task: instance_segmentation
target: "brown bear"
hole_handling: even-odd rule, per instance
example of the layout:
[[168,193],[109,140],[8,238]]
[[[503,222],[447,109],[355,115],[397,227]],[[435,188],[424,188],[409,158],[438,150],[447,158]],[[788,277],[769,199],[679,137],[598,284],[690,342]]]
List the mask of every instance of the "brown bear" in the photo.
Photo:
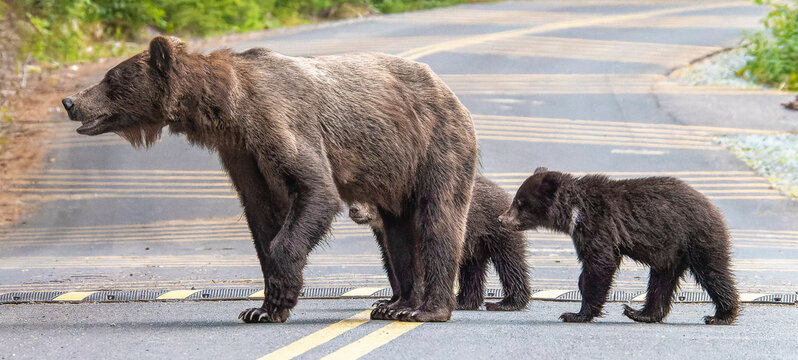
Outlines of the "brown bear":
[[[505,298],[495,303],[486,303],[486,309],[490,311],[516,311],[525,308],[530,298],[528,267],[525,258],[526,246],[523,234],[501,226],[497,218],[510,206],[511,200],[506,191],[482,175],[478,175],[474,180],[471,205],[468,214],[465,240],[459,274],[459,293],[457,297],[457,308],[463,310],[474,310],[483,304],[488,261],[491,260],[503,286]],[[399,299],[400,288],[390,265],[390,257],[386,250],[385,234],[382,221],[376,208],[368,203],[350,203],[349,216],[356,223],[370,225],[380,248],[384,266],[393,291],[393,297],[389,300],[384,300],[374,303],[379,307],[387,306]]]
[[672,300],[687,269],[692,273],[696,280],[708,293],[716,308],[715,316],[704,317],[705,324],[731,324],[738,314],[739,302],[734,278],[730,269],[730,239],[721,213],[706,197],[679,179],[668,177],[655,177],[620,180],[612,180],[603,175],[576,176],[539,167],[519,188],[510,208],[499,218],[504,226],[517,230],[527,230],[541,227],[569,234],[572,238],[578,258],[583,264],[578,286],[583,298],[580,313],[564,313],[559,317],[566,322],[587,322],[600,315],[614,276],[624,255],[651,268],[645,304],[641,311],[625,305],[624,315],[638,322],[661,322],[670,310]]
[[313,57],[288,57],[260,47],[238,53],[225,49],[205,54],[188,52],[184,43],[173,37],[155,37],[147,49],[112,68],[99,83],[61,101],[72,120],[83,122],[77,133],[88,135],[116,132],[135,146],[150,145],[167,125],[172,133],[185,134],[189,142],[217,151],[239,195],[252,234],[266,284],[263,306],[242,311],[240,318],[247,322],[285,322],[300,293],[307,256],[327,233],[343,201],[375,203],[382,215],[392,267],[396,270],[402,297],[391,305],[394,317],[375,309],[372,318],[414,321],[448,321],[455,304],[453,286],[463,240],[477,158],[476,138],[470,115],[449,88],[425,65],[384,54],[366,53]]

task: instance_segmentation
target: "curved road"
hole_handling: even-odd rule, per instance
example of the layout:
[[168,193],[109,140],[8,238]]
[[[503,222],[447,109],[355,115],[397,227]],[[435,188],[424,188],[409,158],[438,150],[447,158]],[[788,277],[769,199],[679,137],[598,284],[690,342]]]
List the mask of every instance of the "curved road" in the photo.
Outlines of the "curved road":
[[[795,294],[798,289],[798,204],[770,187],[768,182],[714,142],[714,136],[798,131],[798,123],[776,105],[792,94],[724,88],[683,86],[669,80],[667,73],[694,60],[738,43],[743,29],[754,30],[766,10],[746,2],[686,1],[549,1],[477,4],[331,24],[280,35],[265,35],[230,44],[236,51],[262,45],[290,55],[318,55],[360,51],[387,52],[429,64],[443,78],[472,113],[479,139],[484,173],[512,193],[537,166],[572,172],[603,172],[615,177],[670,175],[680,177],[707,195],[723,210],[734,238],[734,268],[742,293]],[[160,296],[170,290],[189,290],[174,297],[199,296],[196,290],[258,288],[263,282],[242,212],[215,155],[189,146],[183,138],[167,137],[147,151],[134,150],[114,134],[87,139],[74,133],[75,126],[62,116],[52,123],[54,136],[47,144],[52,162],[43,169],[15,181],[13,189],[38,206],[20,225],[0,234],[0,301],[23,292],[39,292],[45,301],[67,291],[79,294],[74,300],[87,299],[99,290],[137,290]],[[336,223],[329,242],[312,253],[306,272],[306,286],[319,294],[362,289],[354,295],[383,294],[387,283],[371,233],[342,216]],[[558,234],[527,232],[533,289],[556,291],[575,290],[579,269],[570,240]],[[280,329],[263,326],[263,335],[275,338],[265,347],[256,344],[236,350],[235,355],[258,357],[366,308],[368,302],[340,300],[329,303],[306,300],[290,320],[292,328],[284,336],[265,335]],[[385,337],[368,338],[366,343],[326,341],[306,354],[312,359],[341,350],[350,356],[405,333],[400,343],[391,342],[366,356],[387,356],[429,336],[431,323],[418,329],[388,324]],[[154,303],[150,309],[146,304],[86,305],[73,311],[99,315],[115,306],[121,311],[138,310],[124,321],[155,310],[163,313],[149,322],[212,305]],[[513,315],[469,314],[452,337],[464,341],[481,331],[508,331]],[[629,261],[618,274],[614,286],[619,300],[628,300],[645,290],[648,270]],[[521,349],[504,336],[483,348],[450,346],[445,355],[508,355]],[[162,354],[203,354],[187,338],[173,338],[175,346],[152,347]],[[223,303],[229,315],[207,320],[196,319],[182,325],[202,327],[216,321],[235,327],[235,310],[248,304]],[[0,304],[0,311],[12,320],[38,308],[57,309],[59,305],[31,305],[23,308]],[[1,344],[20,354],[31,354],[35,341],[24,337]],[[707,306],[683,305],[692,318],[674,314],[681,321],[697,323]],[[779,348],[779,335],[770,335],[776,355],[795,354],[796,346]],[[608,305],[611,322],[624,322],[616,305]],[[578,304],[532,304],[530,312],[539,307],[570,308]],[[82,331],[71,326],[70,314],[63,315],[64,333]],[[737,336],[734,330],[717,334],[721,343]],[[688,280],[681,289],[689,293],[701,291]],[[767,307],[743,312],[745,316],[768,313]],[[621,357],[625,350],[617,345],[609,357]],[[92,353],[89,347],[71,349],[74,354]],[[216,323],[211,333],[225,334],[225,328]],[[488,286],[498,288],[498,280],[492,276]],[[656,354],[655,348],[631,355]],[[339,309],[330,315],[314,309]],[[602,331],[588,326],[578,331]],[[31,330],[48,331],[27,323]]]

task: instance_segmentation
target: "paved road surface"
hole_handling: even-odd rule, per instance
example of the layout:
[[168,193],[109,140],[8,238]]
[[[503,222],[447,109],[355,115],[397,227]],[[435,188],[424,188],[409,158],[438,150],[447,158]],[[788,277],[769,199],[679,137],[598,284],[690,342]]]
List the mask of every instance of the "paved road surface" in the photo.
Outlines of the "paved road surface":
[[0,317],[0,359],[35,358],[140,358],[253,359],[268,355],[267,359],[283,359],[293,356],[303,359],[351,359],[365,353],[364,359],[494,359],[499,358],[540,359],[697,358],[720,359],[793,359],[798,352],[794,322],[798,315],[797,306],[749,306],[737,325],[728,327],[700,325],[700,318],[713,310],[710,305],[676,305],[666,324],[656,325],[635,323],[621,315],[620,304],[609,305],[607,316],[591,324],[562,324],[556,319],[560,313],[578,308],[579,304],[566,302],[531,302],[529,312],[491,313],[484,311],[457,311],[450,323],[403,323],[383,321],[366,321],[363,312],[372,300],[350,300],[330,301],[302,300],[288,323],[264,325],[240,323],[229,316],[246,304],[239,302],[102,304],[87,305],[31,305],[17,306],[5,316]]
[[[734,237],[734,267],[742,292],[795,294],[798,287],[798,204],[768,186],[768,182],[716,144],[712,136],[798,131],[794,116],[776,105],[793,95],[776,92],[681,86],[666,79],[670,70],[739,42],[742,29],[756,29],[765,9],[744,2],[688,1],[546,1],[477,4],[340,23],[283,35],[258,37],[229,45],[237,51],[262,45],[290,55],[317,55],[367,50],[387,52],[427,63],[448,83],[472,113],[479,140],[484,172],[511,192],[538,166],[573,172],[604,172],[616,177],[674,174],[708,195],[724,212]],[[0,234],[0,299],[31,290],[55,295],[78,290],[77,301],[99,290],[148,290],[161,294],[169,290],[246,288],[261,287],[261,274],[237,200],[214,154],[189,146],[183,138],[167,137],[148,151],[135,150],[114,135],[80,138],[62,113],[52,121],[53,137],[47,143],[53,162],[14,183],[14,189],[39,205],[20,225]],[[619,335],[653,347],[640,352],[656,354],[651,338],[684,336],[686,348],[677,351],[717,349],[721,340],[695,340],[697,336],[717,336],[739,348],[753,337],[746,324],[788,326],[779,319],[795,312],[795,307],[747,307],[740,326],[716,332],[695,326],[638,327],[630,324],[564,327],[552,322],[558,312],[575,305],[537,303],[523,314],[464,313],[453,326],[425,324],[372,353],[388,355],[409,347],[416,356],[474,351],[481,356],[527,353],[560,355],[597,354],[581,346],[611,344],[617,354],[641,355],[636,346],[624,346]],[[285,337],[253,336],[270,347],[227,349],[251,357],[286,344],[294,339],[365,308],[366,302],[329,300],[302,305],[318,309],[346,308],[337,312],[297,310],[287,326],[241,327],[233,320],[246,303],[213,303],[53,306],[0,306],[3,320],[11,327],[59,338],[47,346],[65,343],[73,334],[92,344],[76,351],[87,351],[107,343],[97,331],[109,322],[123,322],[136,329],[128,345],[143,344],[149,318],[159,332],[168,329],[203,339],[203,330],[236,329],[223,339],[243,340],[232,333],[286,331]],[[305,273],[307,287],[322,289],[372,288],[369,294],[388,286],[369,230],[342,217],[335,224],[331,240],[312,254]],[[575,289],[579,269],[570,240],[560,234],[527,233],[533,288],[540,290]],[[647,270],[628,261],[618,275],[614,289],[639,294],[646,288]],[[157,338],[175,342],[174,354],[208,348],[203,341],[191,345],[172,335]],[[794,342],[788,346],[772,335],[766,350],[778,355],[796,354]],[[705,310],[685,305],[690,318],[675,314],[668,321],[697,323]],[[541,345],[529,347],[520,339],[511,346],[508,334],[517,332]],[[26,356],[35,354],[28,338],[13,347]],[[39,325],[15,321],[42,312]],[[584,338],[581,328],[596,336],[571,345],[574,337]],[[510,325],[517,316],[536,329]],[[84,313],[89,325],[69,325]],[[433,339],[444,346],[416,345]],[[539,313],[538,307],[553,308],[550,314]],[[683,290],[698,290],[689,280]],[[489,285],[498,287],[497,278],[491,277]]]

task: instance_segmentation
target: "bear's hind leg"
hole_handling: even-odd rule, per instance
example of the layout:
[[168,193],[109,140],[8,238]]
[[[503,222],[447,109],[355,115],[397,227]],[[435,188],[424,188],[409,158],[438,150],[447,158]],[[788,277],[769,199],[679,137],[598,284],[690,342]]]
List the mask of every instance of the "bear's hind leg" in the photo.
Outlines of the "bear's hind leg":
[[620,263],[620,256],[606,254],[605,259],[583,259],[583,269],[579,279],[579,287],[582,297],[582,305],[579,313],[563,313],[559,318],[565,322],[590,322],[593,318],[601,315],[601,312],[611,286],[614,275]]
[[487,269],[487,257],[483,254],[478,254],[481,255],[470,259],[464,259],[460,266],[458,284],[459,282],[459,292],[457,296],[457,310],[476,310],[482,305],[484,298],[485,281]]
[[398,290],[398,297],[396,301],[382,306],[378,306],[372,310],[371,319],[378,320],[397,320],[399,316],[408,313],[420,305],[422,291],[420,287],[423,271],[417,259],[418,247],[414,222],[413,210],[406,209],[400,217],[380,211],[383,222],[387,255]]
[[[420,186],[419,194],[424,194],[417,201],[419,239],[421,251],[416,262],[423,266],[423,302],[420,306],[402,314],[398,319],[404,321],[428,322],[433,321],[448,321],[456,304],[453,288],[463,246],[468,208],[470,199],[473,179],[473,167],[468,174],[469,178],[461,183],[445,186],[431,182]],[[422,179],[433,179],[440,177],[440,173],[427,176],[422,175]]]
[[661,322],[669,313],[674,295],[679,286],[679,281],[685,270],[686,269],[682,266],[674,271],[666,271],[651,269],[645,304],[642,310],[636,310],[627,305],[624,305],[624,315],[637,322],[654,323]]
[[729,255],[720,251],[708,256],[691,261],[690,269],[699,284],[706,290],[716,307],[716,311],[714,316],[704,316],[705,323],[711,325],[728,325],[734,323],[739,311],[739,300],[734,278],[729,267]]
[[390,299],[383,299],[375,301],[372,306],[375,307],[383,307],[391,304],[399,300],[401,290],[397,279],[392,267],[388,253],[386,236],[385,235],[384,229],[375,228],[373,227],[372,229],[380,249],[383,266],[389,281],[392,291],[392,295]]

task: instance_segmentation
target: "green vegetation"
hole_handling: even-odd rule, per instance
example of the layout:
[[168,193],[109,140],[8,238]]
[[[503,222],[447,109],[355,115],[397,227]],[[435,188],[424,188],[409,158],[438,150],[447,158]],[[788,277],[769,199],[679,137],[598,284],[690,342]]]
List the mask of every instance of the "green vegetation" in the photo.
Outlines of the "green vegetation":
[[764,31],[746,35],[746,50],[753,58],[737,74],[748,77],[764,84],[781,89],[790,90],[798,90],[798,0],[775,2],[771,0],[753,0],[759,4],[765,4],[770,7],[770,11],[762,21],[765,27]]
[[210,36],[233,32],[242,32],[314,22],[320,19],[350,17],[362,12],[376,12],[389,13],[452,5],[476,0],[206,0],[0,0],[0,19],[5,12],[12,11],[18,15],[16,27],[24,40],[19,56],[30,54],[37,60],[47,63],[66,63],[112,56],[119,56],[140,50],[140,45],[147,37],[145,29],[181,36]]

